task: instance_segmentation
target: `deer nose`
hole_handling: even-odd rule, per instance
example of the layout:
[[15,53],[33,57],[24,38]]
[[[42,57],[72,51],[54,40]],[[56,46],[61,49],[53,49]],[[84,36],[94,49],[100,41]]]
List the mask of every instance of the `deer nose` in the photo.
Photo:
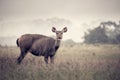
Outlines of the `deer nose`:
[[62,37],[58,37],[58,39],[62,39]]

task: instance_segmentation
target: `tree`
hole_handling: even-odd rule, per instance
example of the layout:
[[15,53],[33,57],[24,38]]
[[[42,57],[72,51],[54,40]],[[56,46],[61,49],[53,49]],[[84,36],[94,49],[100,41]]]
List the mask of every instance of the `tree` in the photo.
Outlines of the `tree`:
[[104,28],[101,28],[100,26],[98,27],[93,30],[89,30],[89,34],[85,33],[85,37],[84,35],[85,41],[83,42],[88,43],[104,43],[108,42],[108,37],[106,36]]
[[88,30],[88,33],[85,33],[84,40],[85,43],[111,43],[115,44],[120,43],[120,24],[117,25],[115,22],[109,21],[107,22],[101,22],[100,25],[92,30]]

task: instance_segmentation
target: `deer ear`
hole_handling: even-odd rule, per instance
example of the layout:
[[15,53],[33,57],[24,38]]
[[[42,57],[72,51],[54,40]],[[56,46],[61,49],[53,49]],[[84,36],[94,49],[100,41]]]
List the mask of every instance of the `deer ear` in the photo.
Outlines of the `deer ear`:
[[62,32],[66,33],[64,32],[67,32],[67,27],[64,27],[62,31]]
[[56,28],[54,27],[52,27],[52,32],[56,32]]

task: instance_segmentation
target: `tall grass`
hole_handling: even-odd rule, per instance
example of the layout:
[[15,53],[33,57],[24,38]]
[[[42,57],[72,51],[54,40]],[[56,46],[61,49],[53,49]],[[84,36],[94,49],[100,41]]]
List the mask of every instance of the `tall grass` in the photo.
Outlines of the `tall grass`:
[[20,52],[18,47],[10,47],[4,46],[6,47],[1,46],[0,49],[0,80],[120,80],[120,49],[119,45],[101,45],[99,44],[95,45],[77,44],[75,45],[62,45],[58,51],[55,57],[55,63],[54,65],[50,64],[46,65],[44,61],[43,57],[39,57],[33,56],[34,55],[28,53],[22,62],[22,64],[18,65],[16,63],[17,57],[18,57]]

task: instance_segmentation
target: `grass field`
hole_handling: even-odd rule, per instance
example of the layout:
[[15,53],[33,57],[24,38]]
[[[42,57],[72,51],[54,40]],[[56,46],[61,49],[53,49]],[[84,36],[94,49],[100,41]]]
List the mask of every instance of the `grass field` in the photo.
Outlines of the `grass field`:
[[62,45],[58,51],[55,57],[55,63],[54,65],[50,64],[46,65],[44,61],[43,57],[38,57],[31,55],[33,54],[28,53],[20,65],[18,65],[16,64],[17,56],[18,58],[20,52],[19,49],[20,48],[14,47],[0,46],[0,80],[120,80],[120,45],[103,45],[97,44],[93,45],[81,44],[77,44],[75,45]]

